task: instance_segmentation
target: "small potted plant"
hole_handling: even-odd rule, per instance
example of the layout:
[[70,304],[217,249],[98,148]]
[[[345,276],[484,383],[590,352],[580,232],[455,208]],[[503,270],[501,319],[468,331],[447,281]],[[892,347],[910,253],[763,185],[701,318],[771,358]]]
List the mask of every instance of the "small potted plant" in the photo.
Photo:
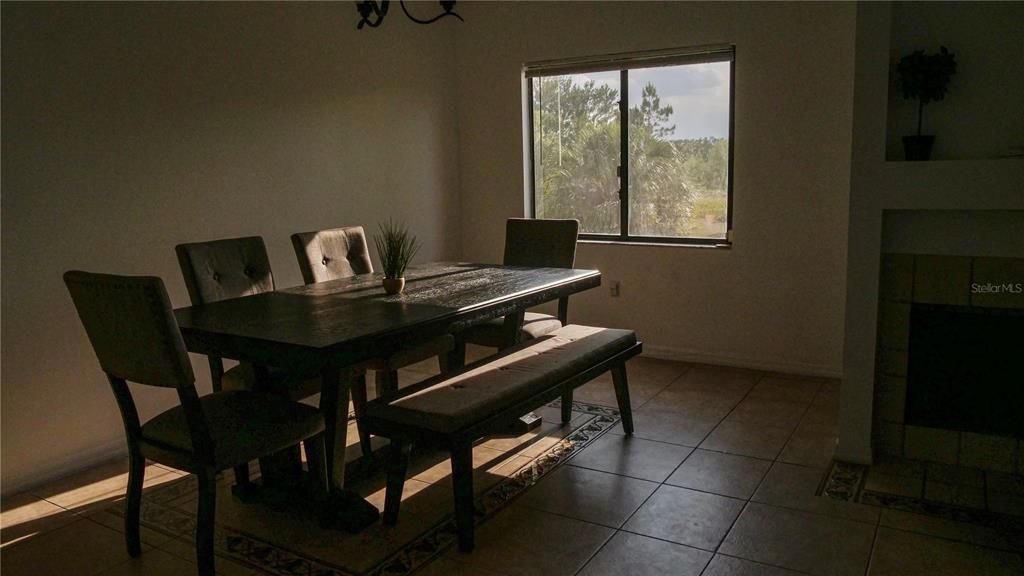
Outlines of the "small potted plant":
[[929,160],[935,135],[921,135],[924,104],[943,99],[951,77],[956,71],[955,55],[949,52],[945,46],[941,46],[938,54],[925,54],[923,50],[915,51],[901,59],[897,69],[904,99],[918,99],[918,113],[917,134],[913,136],[904,136],[903,141],[906,160]]
[[381,263],[384,275],[382,283],[386,293],[390,295],[401,293],[404,288],[405,282],[404,273],[409,263],[420,247],[416,237],[410,234],[405,225],[397,224],[390,219],[385,223],[379,223],[379,234],[375,235],[374,240]]

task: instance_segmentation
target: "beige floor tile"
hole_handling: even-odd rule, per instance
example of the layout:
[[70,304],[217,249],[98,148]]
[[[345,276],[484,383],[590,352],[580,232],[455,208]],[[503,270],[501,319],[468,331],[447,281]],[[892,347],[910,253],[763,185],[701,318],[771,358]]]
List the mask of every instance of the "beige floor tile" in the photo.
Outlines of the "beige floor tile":
[[[699,445],[721,420],[717,418],[707,419],[697,419],[685,414],[669,410],[661,410],[651,407],[650,402],[647,407],[634,411],[633,415],[634,425],[634,437],[692,447]],[[618,424],[609,433],[623,435],[622,425]]]
[[4,548],[2,555],[2,571],[5,576],[52,574],[94,574],[129,560],[123,535],[89,520],[81,519],[68,525]]
[[924,490],[924,499],[963,507],[981,509],[985,509],[985,494],[983,489],[971,486],[946,484],[928,479],[925,483]]
[[1024,478],[1020,475],[1000,472],[988,471],[985,473],[986,479],[986,488],[989,493],[995,492],[1012,494],[1024,496]]
[[772,462],[746,457],[697,449],[693,452],[669,478],[666,483],[678,486],[744,499],[749,499],[770,467]]
[[813,401],[822,383],[819,379],[798,378],[779,375],[765,375],[749,393],[748,398],[762,398],[791,401],[809,404]]
[[[573,397],[575,401],[617,408],[618,403],[610,377],[600,377],[576,389]],[[642,406],[652,397],[662,390],[667,384],[655,384],[639,382],[634,379],[629,379],[629,385],[631,408],[636,409]]]
[[585,567],[579,576],[699,576],[711,557],[711,553],[685,546],[626,532],[618,532]]
[[[218,576],[264,576],[266,572],[218,555],[215,559],[215,571]],[[191,563],[195,562],[196,554],[195,546],[193,541],[178,538],[170,540],[159,548],[159,550],[181,560]],[[192,573],[182,573],[182,576],[191,576]]]
[[[109,505],[124,498],[128,479],[128,466],[127,459],[119,459],[59,480],[31,491],[32,494],[78,514],[89,513]],[[181,477],[180,473],[171,471],[151,462],[146,468],[144,486],[145,491]]]
[[[452,468],[450,460],[445,453],[438,451],[437,455],[440,460],[431,457],[430,461],[436,463],[423,470],[411,469],[408,478],[427,483],[434,483],[444,480],[450,480]],[[475,470],[488,469],[501,464],[503,460],[508,458],[504,452],[481,446],[474,446],[473,451],[473,465]]]
[[775,462],[753,496],[753,501],[825,515],[870,523],[876,523],[879,515],[879,508],[850,502],[842,501],[816,495],[817,490],[824,477],[825,469],[819,468],[812,468]]
[[741,397],[749,392],[764,375],[763,372],[744,369],[709,365],[695,365],[672,384],[677,388],[699,389],[731,392]]
[[870,471],[894,476],[911,477],[923,479],[926,463],[919,461],[888,455],[879,455],[870,468]]
[[786,428],[769,427],[741,422],[722,421],[701,444],[700,448],[710,450],[735,454],[770,460],[774,460],[784,446],[790,435],[792,429]]
[[746,507],[720,548],[721,553],[768,564],[824,576],[862,576],[870,554],[875,527],[871,525],[751,502]]
[[984,472],[979,469],[965,467],[937,462],[928,462],[926,466],[927,481],[960,486],[966,486],[978,488],[984,488]]
[[748,396],[734,408],[732,412],[727,416],[726,421],[740,422],[771,427],[783,427],[793,430],[800,421],[808,406],[804,403],[764,398],[753,398]]
[[415,572],[415,576],[496,576],[500,573],[485,569],[483,566],[472,565],[464,565],[460,562],[465,555],[453,548],[438,558],[432,561]]
[[451,557],[468,574],[492,572],[507,576],[521,576],[526,573],[548,576],[567,576],[575,574],[613,534],[615,530],[513,504],[476,530],[476,547],[472,553],[455,555]]
[[1005,492],[993,492],[989,494],[987,499],[988,509],[994,512],[1015,516],[1024,516],[1024,496]]
[[733,557],[717,554],[710,563],[702,576],[797,576],[801,573],[781,568]]
[[947,575],[968,576],[972,575],[997,576],[1022,573],[1024,564],[1018,554],[990,549],[959,542],[955,542],[934,537],[881,527],[878,531],[877,539],[868,574],[872,576],[932,576]]
[[[97,511],[85,517],[89,520],[98,523],[110,529],[123,534],[125,530],[125,521],[123,515],[115,513],[110,508]],[[142,542],[149,546],[158,547],[170,540],[172,536],[149,528],[140,522],[140,534]]]
[[735,499],[663,484],[640,508],[624,526],[625,530],[706,550],[714,551],[726,534],[743,507],[743,501]]
[[832,461],[837,443],[837,436],[830,434],[810,433],[798,431],[791,436],[778,458],[782,462],[818,467],[828,466]]
[[872,467],[868,472],[864,486],[865,489],[885,494],[889,494],[909,497],[914,498],[921,498],[923,494],[923,478],[921,477],[891,475],[879,472]]
[[813,403],[804,414],[797,427],[797,433],[810,433],[829,434],[834,435],[838,434],[838,420],[839,412],[838,407],[819,406]]
[[619,528],[658,487],[656,483],[573,466],[563,466],[552,473],[525,494],[521,500],[522,505],[572,518],[615,528]]
[[606,434],[587,447],[570,461],[571,465],[658,482],[663,482],[690,453],[692,449],[688,447],[646,440],[634,437]]
[[195,574],[197,570],[196,564],[187,560],[180,558],[158,549],[148,550],[136,558],[130,558],[125,562],[100,572],[97,576],[183,576]]
[[650,409],[664,411],[671,411],[681,415],[700,420],[719,420],[727,415],[742,399],[742,394],[724,390],[692,389],[672,385],[662,390],[649,401],[644,407]]
[[19,541],[30,538],[56,528],[69,524],[77,519],[76,515],[52,503],[26,493],[3,498],[3,509],[0,513],[0,539],[4,547]]
[[880,525],[886,527],[984,546],[1008,550],[1013,550],[1018,545],[1017,540],[1020,536],[1013,536],[990,527],[951,520],[893,509],[884,509],[881,514]]

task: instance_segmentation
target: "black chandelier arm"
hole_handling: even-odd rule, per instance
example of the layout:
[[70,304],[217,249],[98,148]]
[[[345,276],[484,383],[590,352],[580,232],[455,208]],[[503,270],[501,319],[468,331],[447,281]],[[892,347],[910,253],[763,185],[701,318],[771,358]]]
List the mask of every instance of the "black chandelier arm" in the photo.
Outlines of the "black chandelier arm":
[[414,22],[421,24],[430,24],[446,16],[453,16],[464,22],[463,17],[452,11],[454,7],[455,2],[451,0],[447,1],[441,1],[440,3],[444,11],[444,12],[428,20],[422,20],[417,18],[410,13],[406,7],[405,0],[400,0],[400,4],[407,17]]
[[[368,25],[372,28],[378,27],[382,22],[389,8],[389,0],[383,0],[379,3],[371,0],[356,1],[356,6],[361,18],[356,29],[362,29],[364,25]],[[371,16],[375,17],[372,21]]]

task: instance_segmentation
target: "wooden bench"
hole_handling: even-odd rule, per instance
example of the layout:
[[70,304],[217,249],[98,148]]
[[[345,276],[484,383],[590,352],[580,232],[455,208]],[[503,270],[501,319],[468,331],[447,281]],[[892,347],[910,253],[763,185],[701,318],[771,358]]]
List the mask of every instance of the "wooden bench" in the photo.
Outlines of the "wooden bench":
[[[472,446],[477,440],[506,431],[522,414],[538,408],[559,397],[570,401],[573,389],[611,369],[624,431],[630,435],[633,431],[625,362],[642,351],[633,331],[573,325],[568,325],[548,335],[527,342],[469,366],[456,375],[432,380],[403,391],[401,396],[390,401],[377,400],[367,403],[365,421],[368,432],[392,439],[387,471],[384,522],[393,525],[397,519],[407,469],[411,442],[423,441],[446,448],[450,452],[454,491],[455,517],[460,551],[470,552],[474,545],[474,506]],[[563,421],[570,412],[563,409]]]

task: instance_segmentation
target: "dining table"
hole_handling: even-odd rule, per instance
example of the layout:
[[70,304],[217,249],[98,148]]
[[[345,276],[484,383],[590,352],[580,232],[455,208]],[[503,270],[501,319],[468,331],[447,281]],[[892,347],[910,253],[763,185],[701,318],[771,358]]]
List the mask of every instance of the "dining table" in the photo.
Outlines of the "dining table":
[[[377,520],[376,508],[344,488],[348,398],[353,379],[351,367],[441,335],[456,334],[474,324],[503,317],[507,344],[517,343],[526,309],[599,286],[602,278],[598,270],[512,266],[458,262],[436,262],[408,267],[404,291],[393,296],[384,293],[380,273],[359,275],[176,309],[174,313],[189,352],[248,362],[257,368],[257,386],[270,367],[321,375],[320,407],[325,418],[326,482],[331,493],[341,494],[337,501],[346,502],[337,511],[340,524],[353,532]],[[456,350],[449,357],[449,369],[458,369],[464,351]]]

